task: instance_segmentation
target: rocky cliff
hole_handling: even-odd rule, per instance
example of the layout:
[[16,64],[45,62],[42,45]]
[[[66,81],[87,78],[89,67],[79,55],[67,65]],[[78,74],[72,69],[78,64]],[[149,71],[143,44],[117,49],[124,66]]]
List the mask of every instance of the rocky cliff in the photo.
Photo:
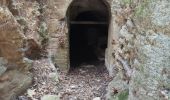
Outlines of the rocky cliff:
[[[118,1],[114,0],[112,5],[115,12],[113,13],[112,30],[111,28],[113,39],[110,40],[110,45],[112,46],[108,51],[108,55],[112,55],[108,58],[111,63],[108,62],[108,68],[111,72],[110,71],[110,75],[114,75],[115,77],[109,86],[108,90],[110,91],[108,94],[110,100],[164,100],[168,100],[170,96],[169,87],[170,82],[169,77],[170,73],[169,72],[170,61],[169,56],[170,58],[169,52],[170,54],[169,47],[170,49],[169,24],[170,26],[169,19],[170,14],[169,12],[170,2],[165,0],[159,1],[161,0],[142,0],[144,1],[126,0]],[[121,4],[125,5],[122,8]]]

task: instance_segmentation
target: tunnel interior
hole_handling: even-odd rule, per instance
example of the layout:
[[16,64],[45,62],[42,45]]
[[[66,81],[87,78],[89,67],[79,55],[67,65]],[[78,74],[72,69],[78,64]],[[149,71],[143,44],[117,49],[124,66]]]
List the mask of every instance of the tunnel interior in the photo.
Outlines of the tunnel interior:
[[[105,50],[107,47],[108,30],[109,24],[109,12],[107,6],[100,0],[95,0],[92,2],[91,2],[88,0],[84,0],[84,2],[83,4],[77,0],[77,3],[76,1],[74,6],[74,3],[70,8],[69,16],[68,20],[69,24],[69,31],[70,51],[70,66],[73,67],[78,66],[83,63],[87,63],[90,64],[96,61],[104,61]],[[97,6],[92,5],[90,5],[94,3],[99,3],[95,5]]]

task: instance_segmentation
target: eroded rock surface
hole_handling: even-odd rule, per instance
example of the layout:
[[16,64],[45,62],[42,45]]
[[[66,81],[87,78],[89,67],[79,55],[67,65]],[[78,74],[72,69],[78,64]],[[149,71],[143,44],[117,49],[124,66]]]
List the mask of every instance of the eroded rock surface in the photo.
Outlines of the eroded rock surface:
[[[109,48],[108,52],[112,53],[112,57],[110,59],[112,64],[107,67],[110,71],[110,75],[114,75],[115,77],[109,86],[108,91],[108,99],[113,100],[169,100],[170,98],[169,83],[170,85],[169,75],[170,75],[169,71],[170,63],[170,51],[169,53],[170,45],[170,40],[169,20],[169,10],[168,10],[170,2],[165,0],[160,1],[158,0],[147,0],[149,1],[137,2],[133,1],[131,2],[125,2],[125,8],[119,8],[121,3],[121,0],[115,7],[115,11],[119,12],[113,15],[116,17],[117,15],[122,16],[127,19],[123,24],[120,18],[122,17],[115,18],[112,23],[114,23],[113,27],[113,36],[116,36],[109,42],[113,44],[113,48]],[[132,12],[126,13],[132,9],[136,9]],[[117,72],[116,76],[114,72]],[[145,5],[145,7],[141,6]]]
[[9,100],[21,93],[26,89],[27,89],[32,82],[32,76],[26,71],[28,71],[30,66],[28,66],[28,64],[26,60],[24,60],[24,53],[23,48],[25,37],[20,28],[20,25],[19,25],[14,17],[7,7],[0,7],[0,24],[1,22],[0,29],[0,43],[1,59],[0,64],[1,68],[0,79],[0,99],[3,100]]

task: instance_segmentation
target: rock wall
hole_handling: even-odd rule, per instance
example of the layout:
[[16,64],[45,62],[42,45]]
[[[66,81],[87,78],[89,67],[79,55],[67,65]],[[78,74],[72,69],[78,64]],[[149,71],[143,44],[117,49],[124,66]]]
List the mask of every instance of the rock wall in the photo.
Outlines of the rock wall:
[[12,97],[23,92],[24,89],[28,88],[32,81],[31,76],[27,71],[29,70],[28,60],[24,57],[24,50],[23,52],[24,47],[24,43],[25,37],[22,33],[22,29],[21,31],[20,26],[18,23],[15,18],[6,6],[2,6],[1,8],[0,6],[0,36],[0,49],[1,53],[0,58],[0,97],[1,100],[8,100],[12,99]]
[[170,2],[166,0],[145,0],[137,1],[125,0],[119,1],[113,0],[112,6],[114,11],[113,15],[111,34],[112,39],[109,40],[109,47],[107,51],[108,55],[112,56],[107,56],[106,63],[111,76],[115,76],[113,80],[109,85],[108,90],[108,99],[111,100],[169,100],[170,98],[169,84],[170,84],[169,72],[170,62],[170,34],[169,25],[170,9],[169,11],[170,6]]
[[45,7],[43,11],[44,21],[46,23],[48,35],[49,35],[49,44],[47,48],[49,53],[49,55],[52,59],[55,65],[59,67],[61,71],[66,72],[68,72],[69,68],[69,52],[68,33],[68,29],[67,25],[66,16],[67,9],[69,5],[70,0],[48,0],[43,3],[44,8]]
[[54,62],[56,62],[58,66],[64,70],[68,70],[67,66],[68,62],[68,52],[66,53],[68,46],[65,45],[66,41],[65,43],[66,38],[65,29],[67,29],[66,22],[61,20],[64,19],[66,10],[67,10],[68,2],[63,0],[64,1],[48,0],[49,1],[43,0],[0,0],[0,36],[1,34],[0,41],[0,100],[6,100],[15,99],[15,96],[20,94],[24,91],[31,85],[32,81],[32,76],[29,70],[32,70],[32,60],[38,59],[42,57],[49,57],[53,58]]
[[[121,99],[122,98],[132,100],[138,99],[142,99],[143,95],[147,99],[156,99],[154,98],[166,99],[169,92],[169,87],[166,85],[169,84],[169,72],[167,69],[164,76],[160,73],[169,67],[169,51],[168,53],[169,45],[169,11],[168,9],[169,5],[169,1],[165,1],[139,0],[109,0],[107,1],[110,6],[111,12],[112,14],[110,24],[109,33],[108,48],[106,54],[106,65],[111,76],[115,77],[109,86],[108,98]],[[50,36],[49,51],[51,57],[54,58],[54,62],[61,68],[66,71],[69,69],[68,38],[68,30],[67,23],[65,19],[65,15],[70,4],[72,0],[64,1],[55,1],[51,0],[43,4],[46,6],[44,11],[46,26],[48,27],[47,29]],[[160,84],[161,80],[156,78],[164,79],[161,87]],[[139,87],[145,87],[148,86],[147,89]],[[164,52],[168,52],[166,54],[164,57]],[[152,82],[146,82],[149,80],[151,81],[152,78]],[[160,4],[159,6],[156,4]],[[159,48],[158,43],[160,46]],[[139,79],[141,82],[140,84]]]
[[42,50],[42,40],[45,40],[44,39],[40,34],[40,18],[39,3],[35,0],[30,1],[26,0],[1,0],[0,3],[0,34],[1,35],[0,40],[0,52],[1,50],[0,59],[0,68],[2,69],[0,75],[0,99],[2,100],[6,100],[15,99],[15,96],[20,94],[24,92],[32,83],[32,74],[28,71],[30,70],[32,66],[32,61],[29,59],[35,59],[40,58],[43,52],[41,52]]
[[[69,33],[68,18],[67,14],[69,10],[69,6],[70,6],[73,0],[49,0],[47,1],[43,0],[39,0],[37,1],[41,4],[42,10],[42,14],[44,23],[47,30],[46,30],[48,34],[49,40],[49,42],[47,48],[49,55],[50,59],[51,57],[55,65],[59,67],[60,70],[67,73],[68,72],[70,67],[69,50]],[[108,7],[110,2],[109,0],[105,2],[108,4]],[[104,2],[106,1],[104,0],[103,0]]]

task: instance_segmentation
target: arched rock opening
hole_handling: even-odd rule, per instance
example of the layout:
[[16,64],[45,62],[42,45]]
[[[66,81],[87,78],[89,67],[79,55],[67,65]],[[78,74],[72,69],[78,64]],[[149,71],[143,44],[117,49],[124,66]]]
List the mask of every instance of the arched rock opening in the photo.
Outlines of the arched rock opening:
[[110,17],[110,9],[106,1],[102,0],[74,0],[70,5],[67,11],[67,19],[69,32],[70,50],[70,65],[73,66],[78,65],[85,62],[85,63],[89,63],[100,60],[104,60],[105,50],[107,47],[108,32]]

